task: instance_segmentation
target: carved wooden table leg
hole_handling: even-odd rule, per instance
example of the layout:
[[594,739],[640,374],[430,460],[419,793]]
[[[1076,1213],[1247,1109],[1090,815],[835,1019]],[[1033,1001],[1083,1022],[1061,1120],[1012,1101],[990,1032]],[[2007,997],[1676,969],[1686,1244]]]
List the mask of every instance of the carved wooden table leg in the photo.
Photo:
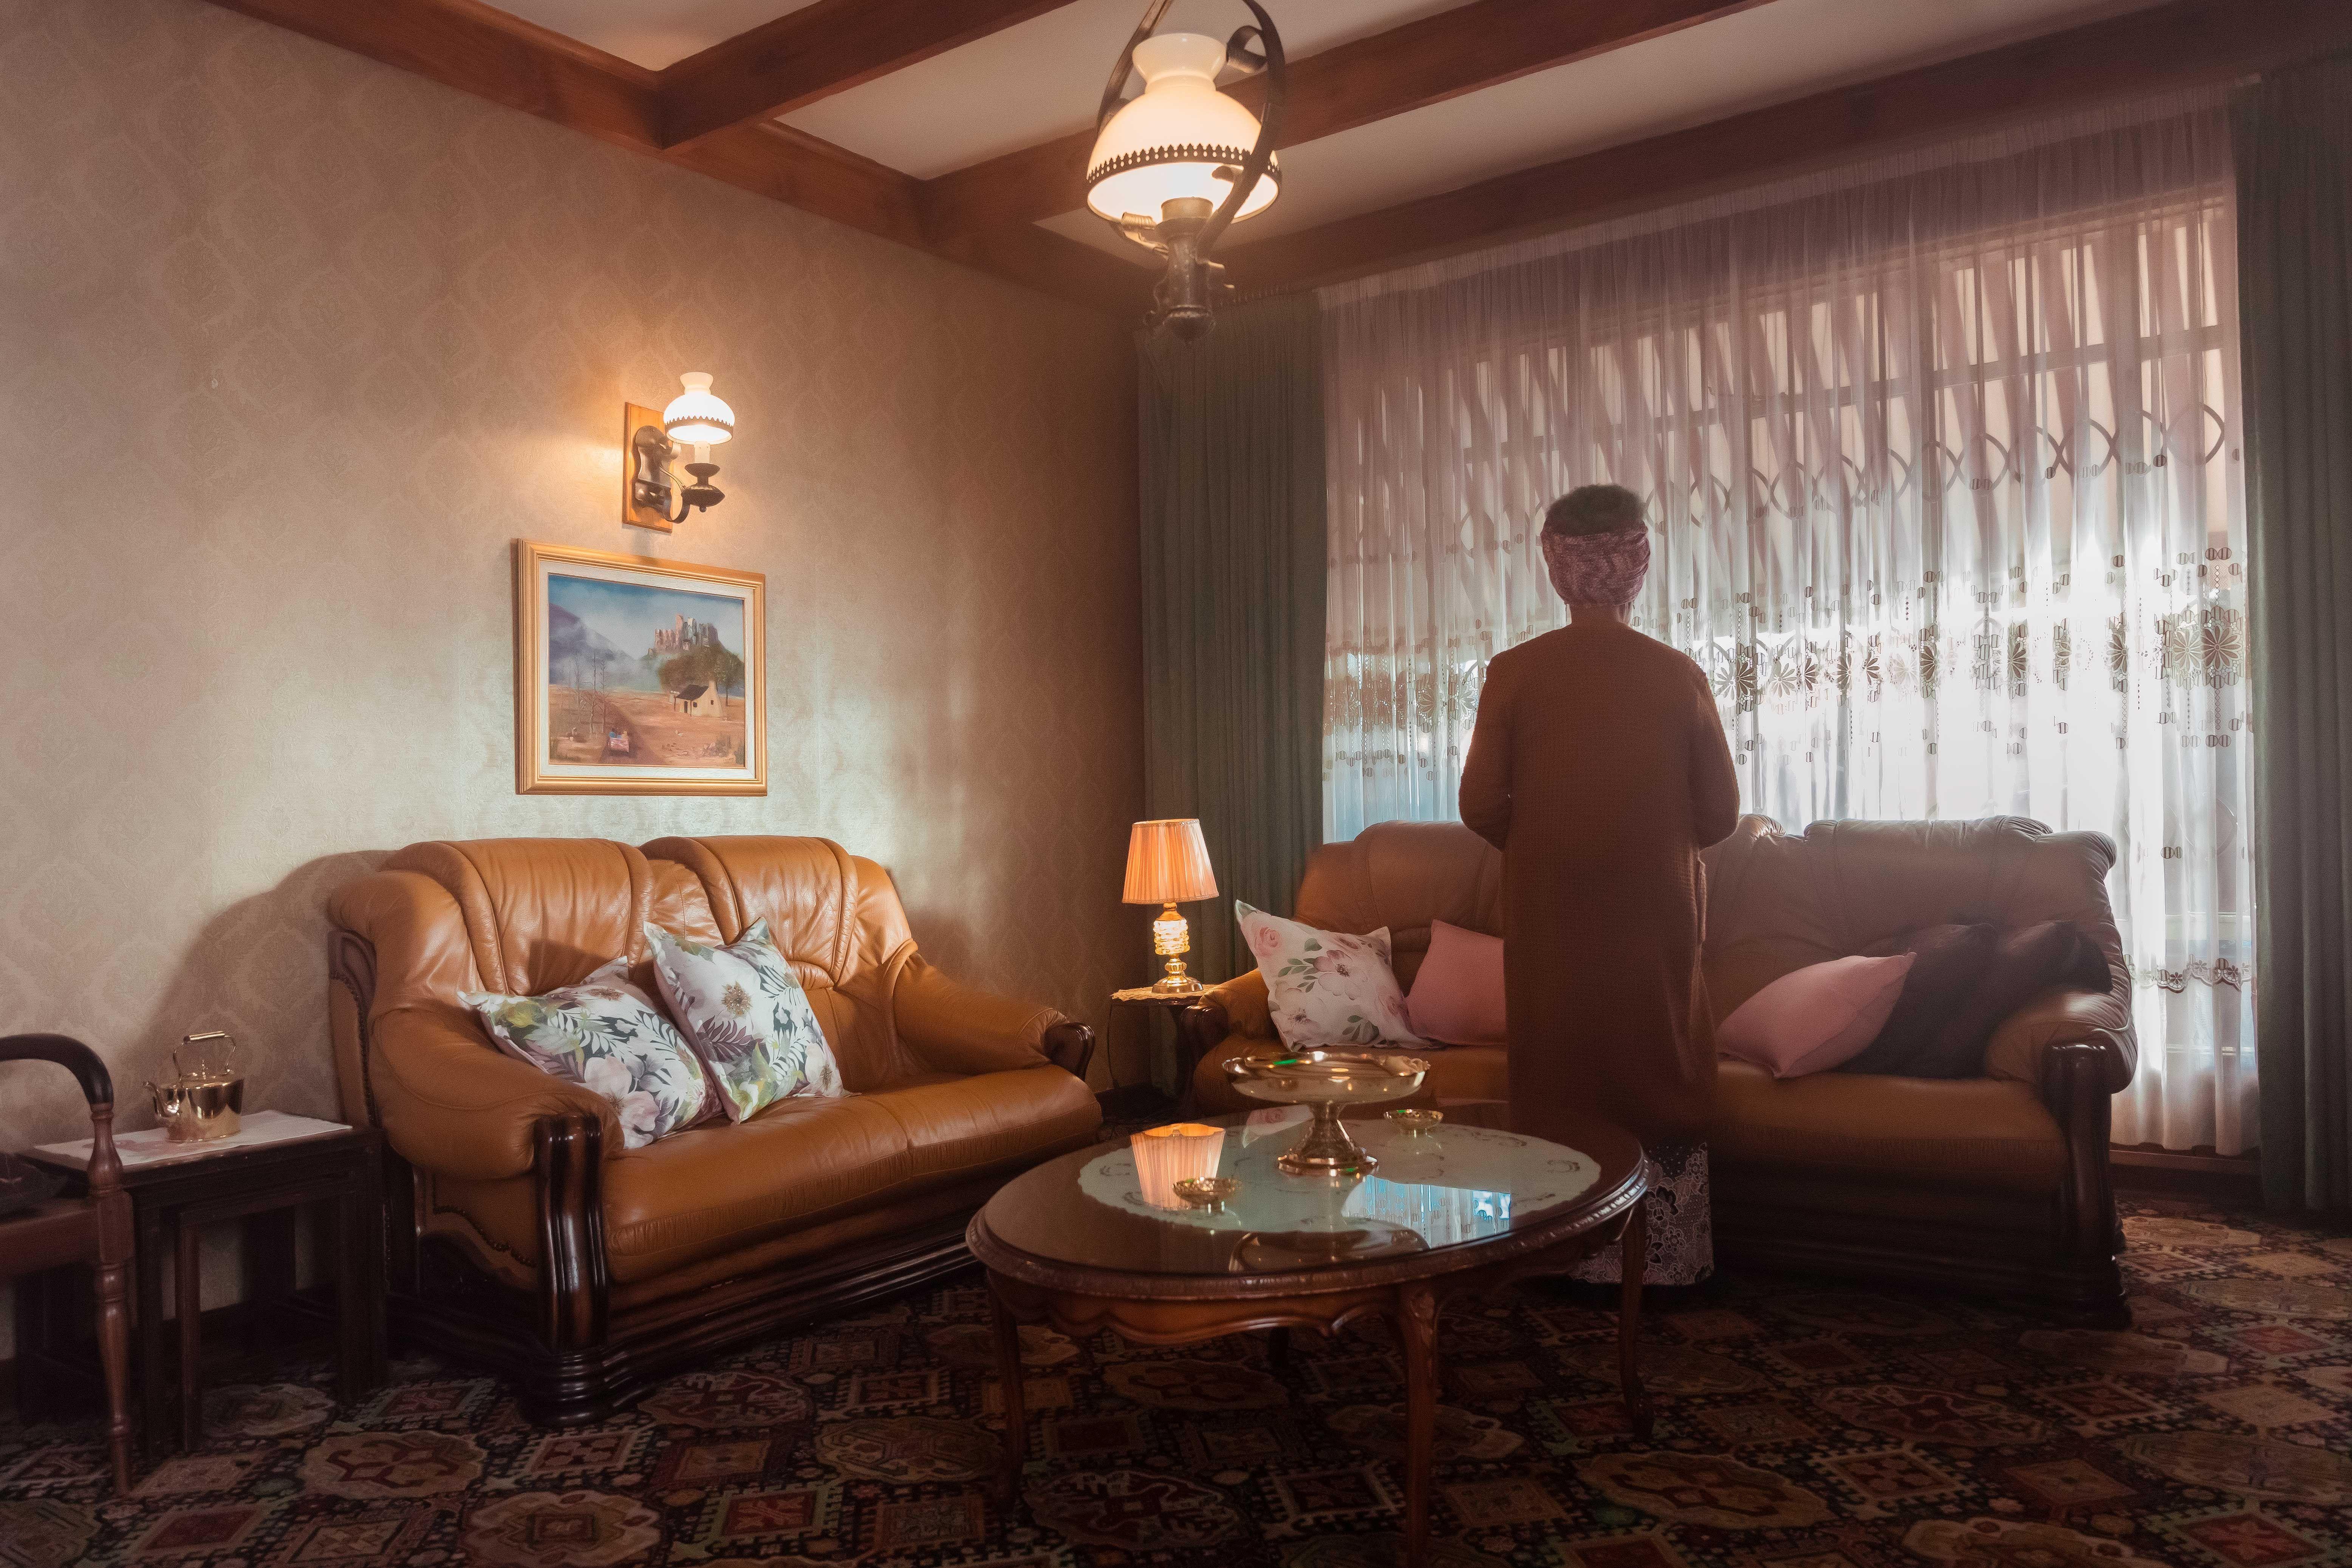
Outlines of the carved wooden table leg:
[[168,1357],[162,1259],[165,1257],[169,1230],[158,1207],[141,1204],[134,1211],[135,1255],[143,1261],[132,1281],[135,1311],[141,1436],[146,1461],[151,1464],[173,1450],[173,1436],[170,1429]]
[[1004,1499],[1009,1503],[1018,1499],[1026,1454],[1026,1423],[1022,1354],[1017,1321],[1005,1300],[1001,1283],[992,1273],[990,1292],[993,1329],[1004,1415],[1006,1460],[1002,1482]]
[[1433,1481],[1435,1414],[1439,1384],[1435,1362],[1435,1338],[1438,1307],[1429,1284],[1418,1282],[1399,1287],[1395,1321],[1404,1353],[1407,1399],[1407,1521],[1405,1549],[1406,1568],[1422,1568],[1428,1557],[1430,1492]]
[[[130,1407],[129,1375],[131,1361],[126,1277],[132,1265],[125,1261],[102,1262],[97,1269],[97,1320],[102,1373],[107,1392],[110,1452],[117,1493],[127,1493],[131,1485],[133,1426]],[[117,1223],[128,1225],[127,1201]]]
[[1619,1344],[1622,1391],[1628,1415],[1636,1436],[1649,1440],[1654,1430],[1653,1415],[1639,1374],[1638,1357],[1643,1290],[1646,1268],[1646,1196],[1635,1203],[1625,1221],[1621,1235],[1621,1295]]
[[47,1364],[59,1341],[53,1326],[63,1318],[64,1268],[18,1276],[9,1282],[14,1296],[16,1355],[16,1394],[19,1419],[27,1426],[50,1420],[51,1399]]
[[353,1384],[352,1399],[381,1386],[388,1379],[382,1176],[380,1159],[373,1155],[362,1161],[337,1210],[343,1215],[338,1268],[352,1293],[337,1301],[341,1366],[338,1376]]
[[[291,1207],[249,1215],[243,1222],[241,1255],[247,1317],[244,1335],[247,1351],[263,1351],[284,1336],[299,1333],[287,1320],[285,1306],[296,1287],[297,1233],[301,1212]],[[339,1399],[352,1398],[348,1392],[339,1391]]]
[[201,1341],[201,1229],[182,1215],[174,1226],[178,1356],[179,1444],[183,1450],[193,1450],[202,1440],[202,1401],[200,1377]]

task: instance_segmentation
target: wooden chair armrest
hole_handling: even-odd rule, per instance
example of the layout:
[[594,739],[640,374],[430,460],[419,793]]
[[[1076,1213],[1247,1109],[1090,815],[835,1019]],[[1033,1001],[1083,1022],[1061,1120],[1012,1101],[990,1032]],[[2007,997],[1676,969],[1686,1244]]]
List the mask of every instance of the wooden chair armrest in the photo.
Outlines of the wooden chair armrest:
[[[102,1212],[112,1214],[112,1207],[103,1205],[105,1196],[117,1191],[121,1169],[112,1131],[114,1098],[110,1074],[102,1059],[87,1044],[68,1037],[42,1033],[26,1033],[0,1037],[0,1062],[17,1060],[44,1060],[68,1068],[79,1083],[89,1109],[92,1130],[92,1152],[84,1171],[91,1194],[101,1199]],[[121,1227],[127,1237],[127,1218]]]

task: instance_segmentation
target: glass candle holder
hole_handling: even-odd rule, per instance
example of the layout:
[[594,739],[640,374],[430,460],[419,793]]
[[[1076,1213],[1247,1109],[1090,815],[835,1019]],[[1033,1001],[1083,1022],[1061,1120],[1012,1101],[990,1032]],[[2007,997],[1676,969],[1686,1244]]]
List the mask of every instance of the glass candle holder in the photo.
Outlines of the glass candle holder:
[[1173,1189],[1175,1182],[1216,1174],[1226,1131],[1223,1128],[1195,1123],[1175,1123],[1146,1130],[1131,1135],[1130,1144],[1142,1196],[1153,1206],[1177,1211],[1188,1206]]

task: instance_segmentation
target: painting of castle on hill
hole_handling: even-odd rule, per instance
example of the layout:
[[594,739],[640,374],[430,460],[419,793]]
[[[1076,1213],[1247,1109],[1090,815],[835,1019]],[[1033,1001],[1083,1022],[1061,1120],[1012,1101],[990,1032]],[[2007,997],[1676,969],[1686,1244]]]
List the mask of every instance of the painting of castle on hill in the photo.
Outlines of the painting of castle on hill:
[[765,793],[764,689],[761,650],[764,581],[761,575],[643,557],[611,555],[518,541],[518,789],[523,793]]

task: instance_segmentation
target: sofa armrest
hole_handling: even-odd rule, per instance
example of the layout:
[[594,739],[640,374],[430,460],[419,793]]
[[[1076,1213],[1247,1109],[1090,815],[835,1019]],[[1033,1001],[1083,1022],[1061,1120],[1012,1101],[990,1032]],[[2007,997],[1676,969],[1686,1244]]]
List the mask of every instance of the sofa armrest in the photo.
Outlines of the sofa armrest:
[[372,1083],[386,1136],[401,1157],[425,1170],[468,1180],[496,1180],[525,1175],[537,1166],[536,1127],[542,1119],[571,1117],[595,1121],[601,1129],[601,1149],[610,1154],[625,1147],[614,1106],[583,1086],[563,1082],[492,1047],[471,1019],[451,1005],[421,1004],[380,1014],[371,1026]]
[[1055,1059],[1054,1049],[1070,1050],[1066,1016],[1050,1006],[1012,1000],[952,981],[917,953],[908,960],[892,992],[893,1020],[898,1036],[919,1063],[929,1070],[972,1075],[1038,1067]]
[[1278,1037],[1271,1020],[1267,989],[1262,974],[1254,969],[1202,993],[1200,999],[1177,1016],[1180,1033],[1195,1062],[1224,1044],[1230,1035],[1273,1041]]
[[2127,994],[2100,994],[2081,990],[2053,990],[2019,1009],[2000,1025],[1988,1044],[1983,1076],[2025,1084],[2040,1091],[2045,1087],[2050,1048],[2061,1045],[2080,1045],[2096,1047],[2108,1093],[2117,1092],[2129,1084],[2137,1064]]
[[1083,1081],[1087,1081],[1096,1046],[1096,1033],[1088,1025],[1066,1018],[1046,1029],[1042,1044],[1049,1059]]
[[1230,1032],[1265,1039],[1276,1039],[1279,1035],[1271,1018],[1269,992],[1264,975],[1255,968],[1206,991],[1195,1007],[1213,1008],[1223,1020],[1220,1035]]

